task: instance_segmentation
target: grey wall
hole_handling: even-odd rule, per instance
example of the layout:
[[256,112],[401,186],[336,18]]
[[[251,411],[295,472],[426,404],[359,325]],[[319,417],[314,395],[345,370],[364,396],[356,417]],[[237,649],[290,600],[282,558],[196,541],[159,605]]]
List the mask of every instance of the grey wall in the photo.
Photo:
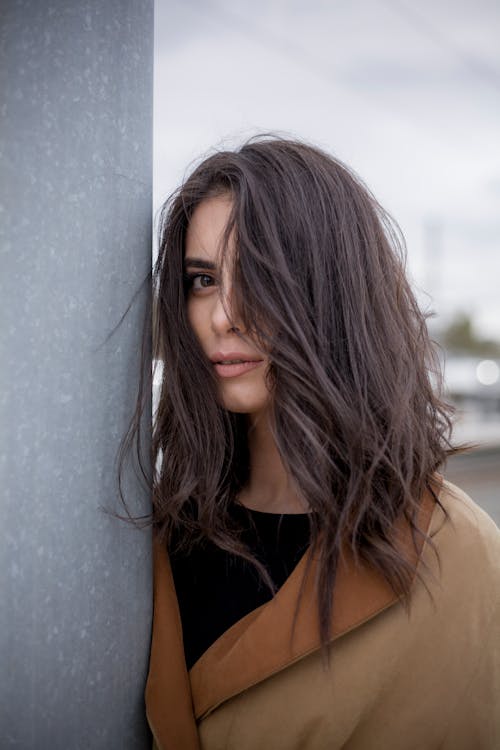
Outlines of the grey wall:
[[[101,506],[118,509],[114,462],[118,444],[132,411],[136,390],[142,314],[148,291],[145,286],[120,327],[106,343],[105,338],[117,323],[150,267],[152,118],[153,0],[3,0],[1,10],[1,129],[0,436],[1,525],[0,530],[0,675],[0,748],[126,749],[150,746],[143,711],[143,690],[147,665],[151,617],[150,537],[103,513]],[[132,511],[149,512],[148,493],[130,478],[127,489]]]

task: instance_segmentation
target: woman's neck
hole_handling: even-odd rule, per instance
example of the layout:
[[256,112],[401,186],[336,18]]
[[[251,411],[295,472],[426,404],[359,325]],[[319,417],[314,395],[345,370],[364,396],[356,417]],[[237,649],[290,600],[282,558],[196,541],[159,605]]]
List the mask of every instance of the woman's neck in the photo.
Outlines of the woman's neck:
[[248,441],[250,460],[250,475],[248,483],[238,495],[238,501],[243,505],[251,509],[276,513],[303,513],[309,510],[294,488],[291,479],[284,466],[269,425],[268,416],[264,414],[252,418],[249,424]]

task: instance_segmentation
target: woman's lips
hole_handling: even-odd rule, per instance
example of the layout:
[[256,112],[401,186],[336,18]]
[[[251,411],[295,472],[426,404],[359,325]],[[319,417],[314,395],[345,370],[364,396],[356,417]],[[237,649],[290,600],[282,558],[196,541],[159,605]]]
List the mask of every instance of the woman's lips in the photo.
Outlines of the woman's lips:
[[249,361],[232,364],[226,364],[214,363],[214,366],[218,375],[222,377],[234,377],[245,373],[257,367],[262,364],[263,360],[259,360],[257,361]]

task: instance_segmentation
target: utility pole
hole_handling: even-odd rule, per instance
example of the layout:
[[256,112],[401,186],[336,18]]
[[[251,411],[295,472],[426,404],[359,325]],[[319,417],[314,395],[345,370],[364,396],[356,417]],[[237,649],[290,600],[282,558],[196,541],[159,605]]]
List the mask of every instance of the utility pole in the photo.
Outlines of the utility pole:
[[[138,375],[142,320],[149,291],[145,284],[120,327],[108,338],[151,268],[153,0],[3,0],[0,18],[1,163],[0,296],[0,480],[2,499],[0,538],[1,603],[0,608],[0,745],[3,750],[133,750],[151,747],[142,700],[148,657],[151,617],[150,532],[140,532],[103,512],[103,507],[118,511],[115,460],[118,445],[132,413]],[[135,514],[150,512],[148,491],[131,477],[128,489]],[[144,410],[144,431],[150,427],[150,411]]]
[[435,217],[431,218],[429,216],[424,222],[424,268],[425,290],[431,297],[434,303],[440,304],[440,295],[442,292],[442,274],[443,252],[443,225],[441,220]]

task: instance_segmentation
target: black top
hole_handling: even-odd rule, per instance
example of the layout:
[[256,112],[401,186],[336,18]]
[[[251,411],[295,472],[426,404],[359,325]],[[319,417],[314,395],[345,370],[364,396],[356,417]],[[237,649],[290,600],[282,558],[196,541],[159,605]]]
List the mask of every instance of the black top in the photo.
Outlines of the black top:
[[[269,588],[262,582],[256,569],[248,562],[219,548],[205,539],[188,556],[170,553],[170,557],[182,624],[186,662],[188,670],[212,643],[237,621],[250,612],[272,598]],[[264,564],[277,588],[281,587],[305,552],[309,543],[309,525],[308,514],[282,514],[257,511],[233,504],[231,512],[244,528],[241,538],[250,548],[253,554]]]

